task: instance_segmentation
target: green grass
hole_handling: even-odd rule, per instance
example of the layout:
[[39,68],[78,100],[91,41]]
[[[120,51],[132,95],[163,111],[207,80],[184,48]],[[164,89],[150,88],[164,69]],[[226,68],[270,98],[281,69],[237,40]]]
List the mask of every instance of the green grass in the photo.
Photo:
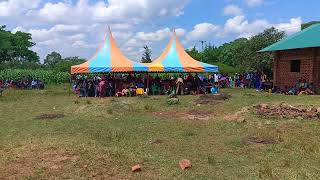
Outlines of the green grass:
[[[232,99],[212,105],[197,105],[193,103],[197,96],[188,96],[180,97],[180,105],[167,105],[167,97],[104,98],[78,98],[74,96],[68,96],[67,85],[63,86],[50,86],[45,90],[23,91],[6,91],[0,101],[0,179],[85,179],[93,177],[100,179],[272,179],[317,179],[320,174],[320,121],[314,120],[284,119],[278,119],[259,116],[251,112],[241,113],[246,122],[240,122],[226,118],[246,107],[251,107],[256,104],[286,102],[293,105],[315,105],[320,107],[320,96],[290,96],[272,95],[256,92],[252,90],[222,90],[232,95]],[[192,110],[197,110],[211,115],[209,120],[189,120],[179,112],[188,112]],[[276,143],[263,145],[255,144],[249,144],[244,141],[249,137],[256,137],[271,140]],[[35,118],[44,114],[65,114],[64,118],[48,120],[40,120]],[[178,163],[182,159],[189,159],[194,167],[184,171],[180,169]],[[136,173],[131,173],[131,166],[140,163],[143,171]]]

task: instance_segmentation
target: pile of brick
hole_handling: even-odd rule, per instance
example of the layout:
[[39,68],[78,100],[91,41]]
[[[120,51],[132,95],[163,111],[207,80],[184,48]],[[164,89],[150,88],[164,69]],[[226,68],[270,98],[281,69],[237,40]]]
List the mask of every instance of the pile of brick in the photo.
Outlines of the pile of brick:
[[284,103],[280,103],[282,104],[261,104],[257,105],[254,107],[257,113],[260,115],[271,117],[290,118],[310,119],[320,119],[320,108],[318,108],[311,106],[307,107],[303,106],[294,106]]

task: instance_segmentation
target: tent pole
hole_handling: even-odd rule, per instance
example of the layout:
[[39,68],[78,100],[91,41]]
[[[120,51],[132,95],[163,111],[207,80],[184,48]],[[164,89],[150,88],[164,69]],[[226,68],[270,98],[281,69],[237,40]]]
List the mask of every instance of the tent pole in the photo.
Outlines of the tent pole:
[[147,89],[146,90],[148,96],[149,93],[149,72],[147,72]]
[[70,72],[69,86],[70,84],[69,91],[69,96],[71,96],[71,92],[72,84],[72,74]]

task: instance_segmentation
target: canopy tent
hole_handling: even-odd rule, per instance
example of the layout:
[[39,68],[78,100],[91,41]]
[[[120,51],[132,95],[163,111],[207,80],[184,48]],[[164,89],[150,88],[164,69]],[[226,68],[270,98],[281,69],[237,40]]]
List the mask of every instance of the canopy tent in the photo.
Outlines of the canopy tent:
[[216,66],[201,62],[194,59],[186,53],[184,49],[180,43],[177,37],[175,32],[173,32],[169,43],[164,51],[160,56],[160,57],[151,63],[145,63],[145,65],[149,67],[149,72],[197,72],[201,73],[206,72],[218,72],[218,67]]
[[71,74],[90,73],[99,73],[120,72],[145,72],[149,71],[147,66],[142,64],[142,63],[135,62],[130,60],[124,56],[119,48],[118,48],[110,30],[109,29],[109,33],[107,33],[102,44],[101,45],[95,55],[86,62],[82,64],[73,66],[71,68]]

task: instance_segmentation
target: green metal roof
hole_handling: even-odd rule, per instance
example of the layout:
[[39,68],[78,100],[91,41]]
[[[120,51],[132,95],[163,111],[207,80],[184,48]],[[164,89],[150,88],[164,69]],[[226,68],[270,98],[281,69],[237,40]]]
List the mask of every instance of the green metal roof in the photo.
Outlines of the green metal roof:
[[316,47],[320,47],[320,24],[315,24],[305,29],[290,36],[289,37],[282,40],[259,51],[260,52],[267,52],[284,50],[295,49],[305,48]]

